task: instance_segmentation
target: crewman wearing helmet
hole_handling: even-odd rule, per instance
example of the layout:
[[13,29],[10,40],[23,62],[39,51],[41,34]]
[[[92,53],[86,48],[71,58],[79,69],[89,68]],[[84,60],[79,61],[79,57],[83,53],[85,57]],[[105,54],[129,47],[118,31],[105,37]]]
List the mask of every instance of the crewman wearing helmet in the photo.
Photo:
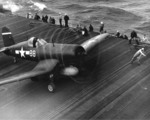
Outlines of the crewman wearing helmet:
[[104,24],[101,20],[100,27],[100,34],[104,32]]

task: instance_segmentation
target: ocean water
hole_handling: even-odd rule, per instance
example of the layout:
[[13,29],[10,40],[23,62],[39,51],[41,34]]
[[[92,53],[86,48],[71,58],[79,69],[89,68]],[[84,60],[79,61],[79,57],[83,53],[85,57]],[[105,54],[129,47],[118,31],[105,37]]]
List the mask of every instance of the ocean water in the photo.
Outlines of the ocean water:
[[78,24],[80,24],[83,26],[87,26],[88,28],[89,24],[93,25],[96,31],[98,31],[100,22],[103,21],[105,25],[105,30],[106,30],[111,33],[113,33],[117,31],[118,30],[123,33],[129,34],[133,29],[137,30],[139,34],[144,34],[146,33],[149,37],[150,29],[150,0],[119,0],[0,0],[0,4],[6,9],[10,10],[13,14],[21,15],[22,16],[26,16],[27,12],[31,12],[34,15],[37,11],[40,15],[44,15],[47,14],[56,18],[56,23],[58,23],[58,17],[60,12],[63,16],[65,13],[69,15],[70,19],[69,24],[74,27]]

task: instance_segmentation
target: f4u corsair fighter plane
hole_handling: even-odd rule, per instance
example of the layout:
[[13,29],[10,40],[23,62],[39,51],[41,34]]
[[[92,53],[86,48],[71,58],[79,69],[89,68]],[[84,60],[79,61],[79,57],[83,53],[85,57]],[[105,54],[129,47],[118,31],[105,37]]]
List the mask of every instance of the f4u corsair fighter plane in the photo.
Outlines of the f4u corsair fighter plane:
[[17,58],[21,58],[26,60],[35,61],[37,62],[37,64],[32,70],[22,74],[12,76],[4,79],[0,81],[0,85],[6,84],[23,80],[28,80],[26,79],[31,78],[31,80],[35,81],[41,76],[49,80],[48,90],[52,93],[55,89],[55,86],[53,82],[54,78],[60,75],[68,76],[72,76],[73,77],[78,75],[81,73],[83,65],[86,61],[86,57],[91,50],[98,44],[105,40],[105,38],[109,35],[106,33],[107,34],[98,35],[84,42],[80,45],[76,44],[69,44],[47,43],[45,40],[36,38],[37,37],[31,37],[29,40],[25,41],[15,44],[12,34],[8,28],[3,26],[2,31],[2,36],[4,44],[5,47],[1,48],[0,51],[1,52],[5,53],[7,55],[12,56]]

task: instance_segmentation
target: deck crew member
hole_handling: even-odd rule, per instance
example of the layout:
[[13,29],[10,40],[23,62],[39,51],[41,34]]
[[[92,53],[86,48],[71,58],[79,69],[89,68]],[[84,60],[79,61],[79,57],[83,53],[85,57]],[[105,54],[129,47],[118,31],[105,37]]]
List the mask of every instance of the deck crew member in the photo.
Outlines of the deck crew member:
[[136,31],[133,30],[131,33],[130,37],[131,37],[129,40],[129,44],[133,43],[132,42],[132,40],[135,40],[137,45],[139,45],[138,37]]
[[119,38],[120,37],[120,33],[117,29],[117,32],[115,36]]
[[48,23],[48,15],[45,15],[45,22]]
[[100,27],[100,31],[99,29],[100,33],[100,34],[104,32],[104,24],[101,20]]
[[61,28],[62,26],[62,16],[60,12],[59,14],[59,22]]
[[35,20],[40,20],[40,16],[36,13],[34,17]]
[[144,52],[144,48],[139,49],[136,53],[135,53],[130,62],[132,64],[136,59],[137,61],[140,66],[140,59],[144,56],[146,56]]
[[43,14],[42,17],[42,21],[45,22],[45,18]]
[[69,16],[66,14],[65,13],[64,19],[65,23],[65,27],[68,27]]
[[83,29],[84,33],[83,36],[88,36],[88,31],[85,25]]
[[146,35],[145,33],[142,40],[141,38],[141,42],[146,43],[148,43],[149,45],[150,42],[146,36]]
[[29,11],[29,14],[28,12],[26,18],[31,19],[32,19],[32,15]]
[[89,28],[89,32],[93,32],[94,29],[92,25],[90,24]]
[[128,36],[126,35],[124,35],[123,38],[127,40],[128,40]]

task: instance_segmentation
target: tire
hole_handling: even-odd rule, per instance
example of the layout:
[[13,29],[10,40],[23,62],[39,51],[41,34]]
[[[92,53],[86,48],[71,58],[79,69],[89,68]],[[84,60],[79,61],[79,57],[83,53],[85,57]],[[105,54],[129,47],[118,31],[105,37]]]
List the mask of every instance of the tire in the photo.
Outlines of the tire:
[[49,92],[53,93],[55,90],[55,85],[52,83],[51,82],[48,86],[48,88]]

